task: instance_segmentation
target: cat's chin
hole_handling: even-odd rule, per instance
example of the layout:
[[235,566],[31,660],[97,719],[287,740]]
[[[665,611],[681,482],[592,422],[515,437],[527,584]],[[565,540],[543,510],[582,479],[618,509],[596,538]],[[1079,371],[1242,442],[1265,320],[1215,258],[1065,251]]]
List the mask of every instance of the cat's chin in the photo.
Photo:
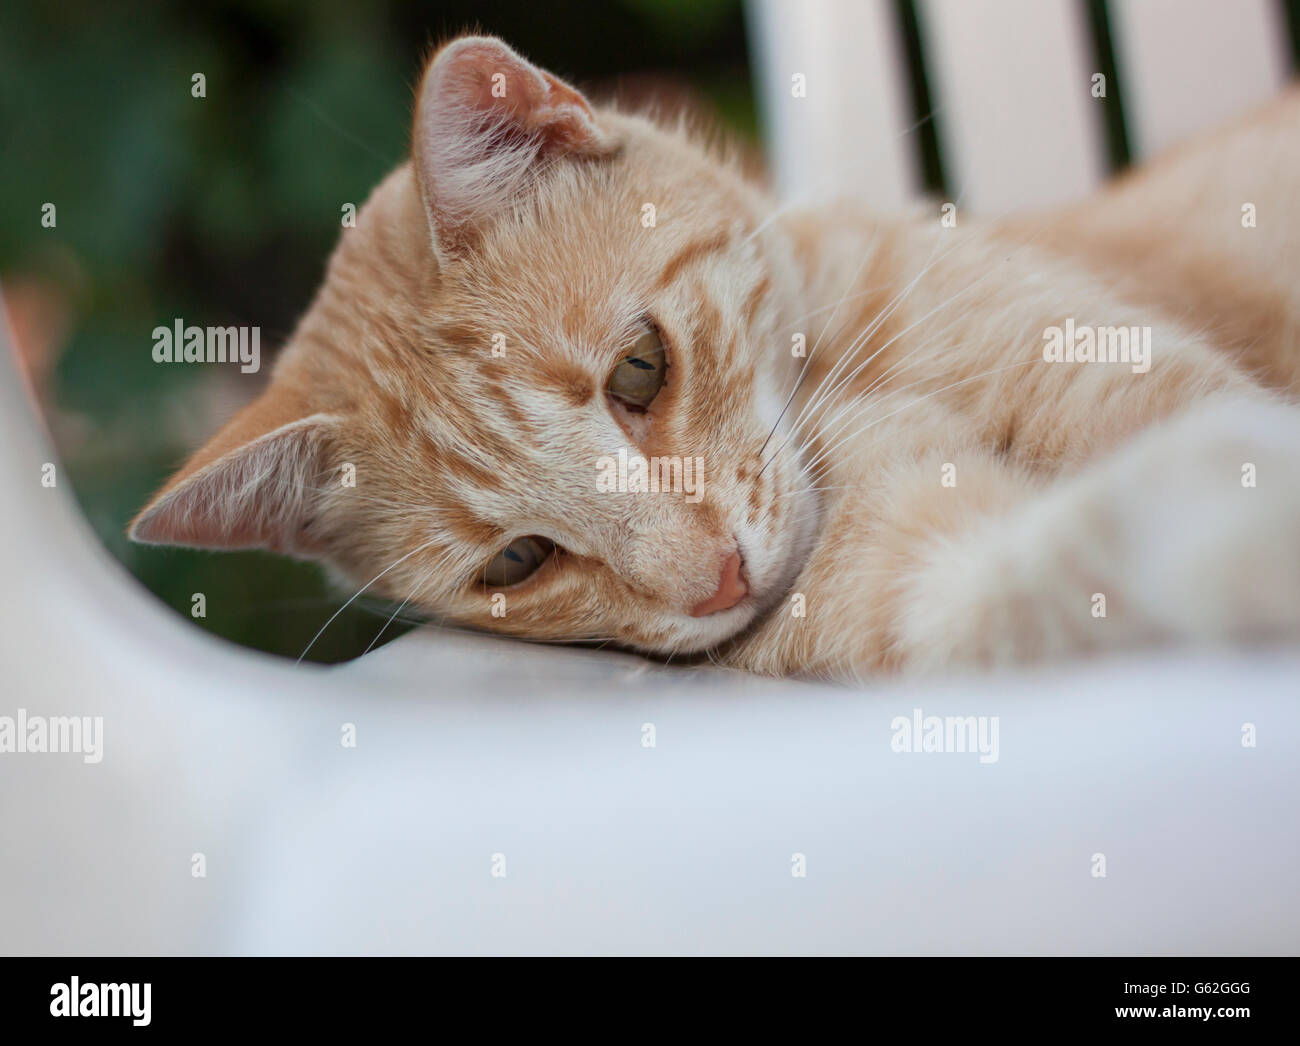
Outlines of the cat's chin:
[[[720,645],[749,628],[759,615],[759,602],[751,595],[746,597],[734,607],[702,619],[686,619],[673,644],[673,649],[667,653],[686,655],[702,654]],[[662,654],[666,651],[655,651]]]

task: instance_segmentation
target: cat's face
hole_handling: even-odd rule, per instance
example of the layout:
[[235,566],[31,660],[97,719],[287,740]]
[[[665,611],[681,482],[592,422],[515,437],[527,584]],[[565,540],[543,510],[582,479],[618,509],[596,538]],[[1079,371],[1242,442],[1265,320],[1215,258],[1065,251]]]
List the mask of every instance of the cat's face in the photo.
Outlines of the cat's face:
[[731,171],[677,135],[635,118],[592,110],[576,91],[524,62],[497,41],[466,39],[442,50],[426,74],[417,109],[412,165],[390,175],[345,234],[320,294],[278,364],[270,387],[171,483],[134,524],[136,538],[224,547],[264,546],[324,560],[354,584],[440,618],[532,638],[605,641],[662,653],[706,650],[739,632],[783,596],[805,559],[816,523],[812,493],[794,452],[776,454],[794,412],[771,435],[797,375],[788,325],[797,294],[784,241],[765,226],[769,203]]

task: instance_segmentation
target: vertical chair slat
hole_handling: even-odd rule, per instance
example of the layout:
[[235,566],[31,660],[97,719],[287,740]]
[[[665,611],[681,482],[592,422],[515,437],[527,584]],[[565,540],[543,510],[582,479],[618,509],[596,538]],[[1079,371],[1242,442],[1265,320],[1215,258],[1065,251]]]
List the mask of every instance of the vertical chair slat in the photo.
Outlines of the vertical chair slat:
[[[784,198],[803,202],[850,195],[885,210],[897,206],[914,195],[918,177],[907,132],[912,122],[904,89],[903,64],[888,0],[811,0],[805,4],[781,0],[751,0],[748,12],[758,52],[759,92],[778,189]],[[795,74],[805,77],[806,95],[798,98],[793,90]]]
[[1288,73],[1280,6],[1271,0],[1120,0],[1110,4],[1110,18],[1134,158],[1147,157],[1193,132],[1216,125],[1275,95]]
[[995,214],[1067,201],[1084,195],[1097,185],[1104,173],[1099,104],[1091,95],[1091,48],[1081,10],[1073,0],[921,0],[919,13],[950,195],[977,212]]

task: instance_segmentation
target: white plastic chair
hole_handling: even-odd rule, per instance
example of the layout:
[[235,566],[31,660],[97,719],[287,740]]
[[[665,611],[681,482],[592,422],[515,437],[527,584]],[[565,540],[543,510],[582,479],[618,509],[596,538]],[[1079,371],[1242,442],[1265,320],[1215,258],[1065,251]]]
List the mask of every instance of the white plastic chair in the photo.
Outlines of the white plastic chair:
[[[1073,0],[917,0],[935,123],[951,187],[974,210],[989,215],[1068,202],[1096,188],[1106,171],[1098,101],[1092,94],[1093,57],[1082,4]],[[893,0],[754,0],[749,9],[759,52],[759,81],[773,163],[783,195],[800,200],[844,194],[869,200],[885,211],[916,196],[920,184],[911,135],[920,116],[908,110],[905,67]],[[1191,133],[1213,126],[1275,95],[1290,75],[1281,6],[1276,0],[1113,0],[1107,9],[1135,161],[1151,155]],[[805,76],[803,97],[792,93],[792,76]]]

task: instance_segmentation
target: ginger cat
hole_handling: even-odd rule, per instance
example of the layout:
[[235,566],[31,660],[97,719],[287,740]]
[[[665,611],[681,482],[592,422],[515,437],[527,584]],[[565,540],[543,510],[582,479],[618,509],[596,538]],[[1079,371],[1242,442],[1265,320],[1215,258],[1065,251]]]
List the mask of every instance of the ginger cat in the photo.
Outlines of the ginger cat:
[[[346,581],[445,621],[542,640],[610,642],[659,655],[699,653],[747,670],[852,679],[883,670],[1003,664],[1152,642],[1300,638],[1300,409],[1287,401],[1300,387],[1300,96],[1293,93],[1243,125],[1174,153],[1074,209],[1045,217],[945,228],[936,213],[890,219],[853,206],[787,211],[683,131],[591,103],[493,38],[463,37],[435,54],[418,89],[411,159],[379,185],[333,254],[324,285],[278,360],[269,386],[187,463],[130,525],[134,540],[215,548],[262,547],[324,562]],[[628,476],[645,469],[674,489],[645,491]],[[694,492],[677,465],[699,462]]]

